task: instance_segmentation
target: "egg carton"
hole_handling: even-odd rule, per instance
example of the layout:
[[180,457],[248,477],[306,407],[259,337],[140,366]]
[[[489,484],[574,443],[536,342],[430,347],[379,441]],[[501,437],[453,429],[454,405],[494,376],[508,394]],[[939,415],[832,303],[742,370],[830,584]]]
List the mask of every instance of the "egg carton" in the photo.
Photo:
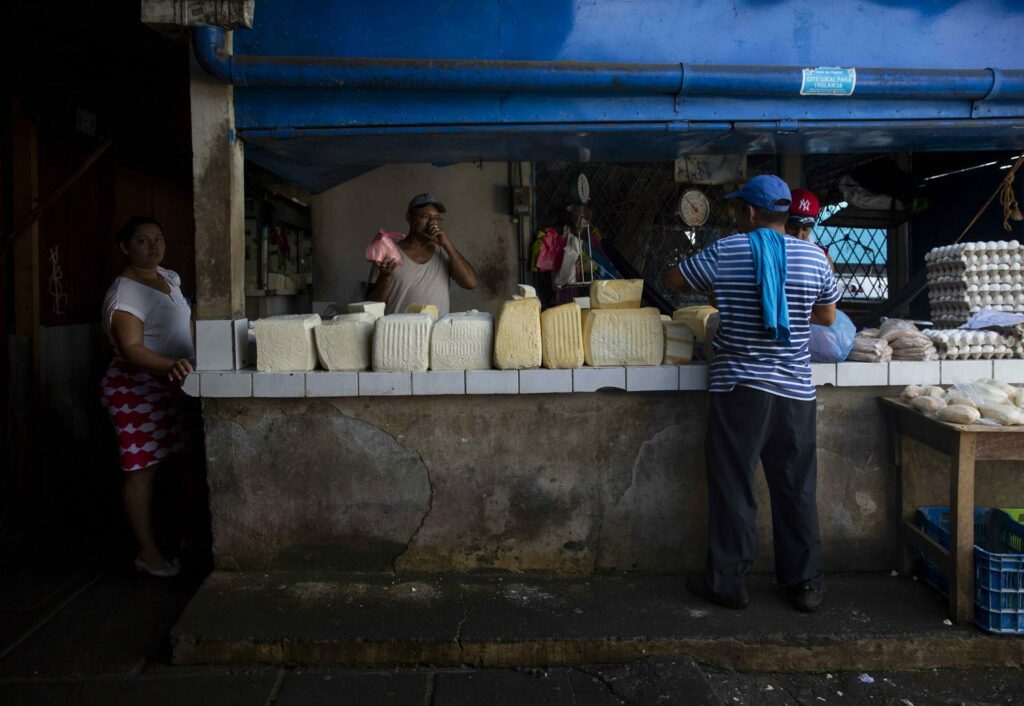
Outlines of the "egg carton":
[[922,333],[932,340],[938,351],[940,358],[945,360],[994,359],[1019,358],[1024,357],[1024,344],[1016,336],[990,331],[981,331],[957,329],[925,329]]
[[1012,260],[1014,256],[1021,257],[1021,244],[1015,240],[1009,241],[996,241],[961,243],[934,248],[925,255],[925,261],[927,265],[942,265],[955,262],[960,262],[967,266],[975,264],[1004,261],[1008,262]]

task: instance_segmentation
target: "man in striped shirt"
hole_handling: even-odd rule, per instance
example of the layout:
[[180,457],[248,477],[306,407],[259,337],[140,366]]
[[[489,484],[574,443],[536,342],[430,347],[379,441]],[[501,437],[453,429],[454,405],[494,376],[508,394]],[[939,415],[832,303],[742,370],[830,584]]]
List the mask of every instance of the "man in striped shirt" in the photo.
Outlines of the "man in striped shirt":
[[812,613],[820,605],[824,591],[816,500],[816,404],[808,348],[810,324],[832,325],[839,295],[832,272],[820,247],[784,234],[791,196],[788,186],[775,175],[752,178],[740,191],[727,195],[739,233],[724,238],[670,270],[665,282],[679,291],[704,293],[720,311],[720,327],[714,339],[714,358],[709,371],[710,408],[705,446],[709,500],[709,544],[705,574],[688,577],[687,588],[707,600],[733,609],[745,608],[749,601],[744,579],[753,562],[757,538],[753,480],[759,458],[763,466],[771,497],[776,577],[785,597],[799,610]]

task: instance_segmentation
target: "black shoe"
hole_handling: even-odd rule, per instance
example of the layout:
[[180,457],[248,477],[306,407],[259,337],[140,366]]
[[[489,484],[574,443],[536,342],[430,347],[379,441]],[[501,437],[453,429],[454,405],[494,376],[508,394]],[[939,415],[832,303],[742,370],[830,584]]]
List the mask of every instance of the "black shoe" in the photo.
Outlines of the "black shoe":
[[746,608],[749,604],[749,599],[745,597],[739,600],[735,599],[713,592],[708,586],[705,574],[693,574],[686,577],[686,587],[688,591],[704,600],[723,607],[735,610],[741,610]]
[[823,586],[817,586],[811,581],[806,581],[796,586],[784,586],[780,587],[786,600],[792,603],[795,609],[802,612],[811,613],[816,612],[822,603],[825,591]]

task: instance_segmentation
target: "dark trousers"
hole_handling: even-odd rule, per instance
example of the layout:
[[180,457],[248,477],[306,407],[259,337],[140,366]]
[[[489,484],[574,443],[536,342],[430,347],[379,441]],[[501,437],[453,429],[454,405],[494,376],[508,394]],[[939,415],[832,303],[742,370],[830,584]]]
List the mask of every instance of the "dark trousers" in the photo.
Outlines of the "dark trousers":
[[809,580],[821,584],[821,549],[816,501],[816,402],[790,399],[737,385],[730,393],[711,393],[707,435],[705,444],[709,503],[709,546],[706,569],[709,588],[718,594],[739,600],[747,598],[744,579],[753,562],[757,544],[756,511],[753,483],[758,460],[762,462],[771,498],[776,577],[781,586],[794,586]]

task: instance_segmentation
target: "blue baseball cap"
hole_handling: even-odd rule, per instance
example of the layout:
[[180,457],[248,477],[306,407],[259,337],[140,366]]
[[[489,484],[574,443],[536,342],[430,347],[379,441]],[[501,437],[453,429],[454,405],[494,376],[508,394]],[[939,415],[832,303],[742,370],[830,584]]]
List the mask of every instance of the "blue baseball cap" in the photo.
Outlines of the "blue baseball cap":
[[740,198],[753,206],[780,213],[788,213],[792,199],[791,192],[785,181],[774,175],[759,175],[752,178],[738,191],[726,195],[725,199]]
[[410,212],[417,208],[429,205],[432,205],[436,207],[440,213],[445,213],[446,209],[443,203],[434,197],[430,192],[415,195],[410,202],[407,210]]

